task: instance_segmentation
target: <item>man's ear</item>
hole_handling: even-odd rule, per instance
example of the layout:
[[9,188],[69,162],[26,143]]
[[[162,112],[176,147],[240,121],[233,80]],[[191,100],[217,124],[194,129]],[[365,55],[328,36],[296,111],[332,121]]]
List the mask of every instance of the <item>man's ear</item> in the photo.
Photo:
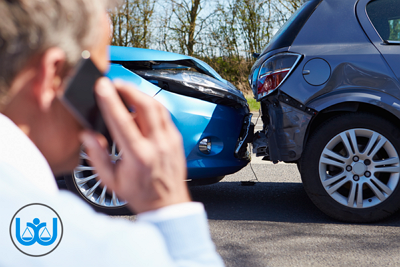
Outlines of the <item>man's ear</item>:
[[66,56],[64,51],[59,48],[55,47],[47,50],[42,56],[39,61],[37,65],[37,74],[34,80],[33,93],[36,100],[41,110],[46,111],[49,109],[58,92],[61,88],[63,69],[66,60]]

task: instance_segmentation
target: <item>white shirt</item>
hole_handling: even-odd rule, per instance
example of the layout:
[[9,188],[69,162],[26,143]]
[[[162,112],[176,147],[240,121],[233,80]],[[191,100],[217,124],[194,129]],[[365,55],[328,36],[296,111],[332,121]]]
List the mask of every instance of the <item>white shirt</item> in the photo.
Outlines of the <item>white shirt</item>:
[[[223,266],[223,262],[216,252],[215,247],[211,240],[203,204],[197,203],[186,203],[167,207],[154,211],[139,214],[135,223],[95,213],[86,203],[71,193],[57,188],[54,177],[48,164],[42,154],[25,134],[8,118],[0,113],[0,252],[0,266],[147,266]],[[49,206],[57,212],[62,220],[64,230],[62,239],[58,247],[50,254],[40,257],[31,257],[22,253],[13,245],[10,235],[10,222],[16,212],[22,207],[32,203],[41,203]]]
[[22,173],[24,177],[47,194],[54,195],[58,193],[58,189],[50,167],[44,157],[32,142],[13,122],[4,115],[0,114],[0,162],[9,165]]

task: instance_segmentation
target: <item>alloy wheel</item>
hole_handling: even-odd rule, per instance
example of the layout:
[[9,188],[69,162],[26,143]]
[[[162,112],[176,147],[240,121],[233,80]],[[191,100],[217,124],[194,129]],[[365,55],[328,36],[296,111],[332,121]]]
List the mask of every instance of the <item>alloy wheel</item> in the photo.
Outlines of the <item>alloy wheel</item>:
[[[96,179],[99,175],[93,171],[96,169],[89,164],[90,159],[88,155],[82,149],[80,156],[80,163],[78,167],[76,167],[73,173],[73,178],[76,186],[79,190],[83,197],[88,201],[95,205],[99,206],[103,208],[119,208],[126,205],[126,201],[119,199],[116,195],[114,191],[110,193],[107,190],[107,186],[101,186],[101,179]],[[118,150],[114,141],[111,147],[110,160],[114,163],[122,159],[122,152]]]
[[342,132],[332,138],[324,148],[319,161],[319,176],[323,186],[326,191],[334,200],[347,207],[360,209],[367,208],[380,204],[388,198],[395,189],[399,182],[400,164],[399,157],[393,144],[386,138],[382,135],[372,130],[366,129],[351,129]]

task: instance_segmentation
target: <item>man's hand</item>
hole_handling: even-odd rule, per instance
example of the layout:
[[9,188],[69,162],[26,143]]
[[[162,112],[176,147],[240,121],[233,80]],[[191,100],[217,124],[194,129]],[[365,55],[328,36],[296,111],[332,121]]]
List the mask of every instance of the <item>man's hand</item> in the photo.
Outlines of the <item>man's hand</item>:
[[[107,143],[103,136],[96,135],[92,132],[87,131],[82,134],[82,140],[93,165],[96,169],[102,182],[110,190],[115,191],[118,196],[127,201],[131,209],[138,213],[152,210],[171,205],[190,201],[189,195],[186,183],[186,165],[181,135],[172,121],[169,113],[159,102],[137,90],[132,86],[117,81],[114,85],[106,78],[100,78],[95,87],[96,97],[102,113],[112,137],[121,151],[123,159],[115,164],[111,163],[107,149]],[[129,106],[134,107],[135,113],[129,113],[121,99]]]

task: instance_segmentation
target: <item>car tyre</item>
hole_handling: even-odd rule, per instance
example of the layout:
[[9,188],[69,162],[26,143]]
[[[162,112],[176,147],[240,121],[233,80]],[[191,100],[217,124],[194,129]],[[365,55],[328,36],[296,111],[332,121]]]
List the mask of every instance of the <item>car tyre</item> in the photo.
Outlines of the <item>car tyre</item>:
[[322,124],[312,133],[306,145],[301,158],[300,165],[301,176],[305,190],[312,201],[319,209],[329,216],[341,221],[361,223],[372,222],[386,218],[396,212],[400,207],[400,183],[399,179],[400,165],[399,159],[400,151],[400,131],[397,126],[385,118],[370,113],[359,112],[355,113],[347,113],[333,117]]

